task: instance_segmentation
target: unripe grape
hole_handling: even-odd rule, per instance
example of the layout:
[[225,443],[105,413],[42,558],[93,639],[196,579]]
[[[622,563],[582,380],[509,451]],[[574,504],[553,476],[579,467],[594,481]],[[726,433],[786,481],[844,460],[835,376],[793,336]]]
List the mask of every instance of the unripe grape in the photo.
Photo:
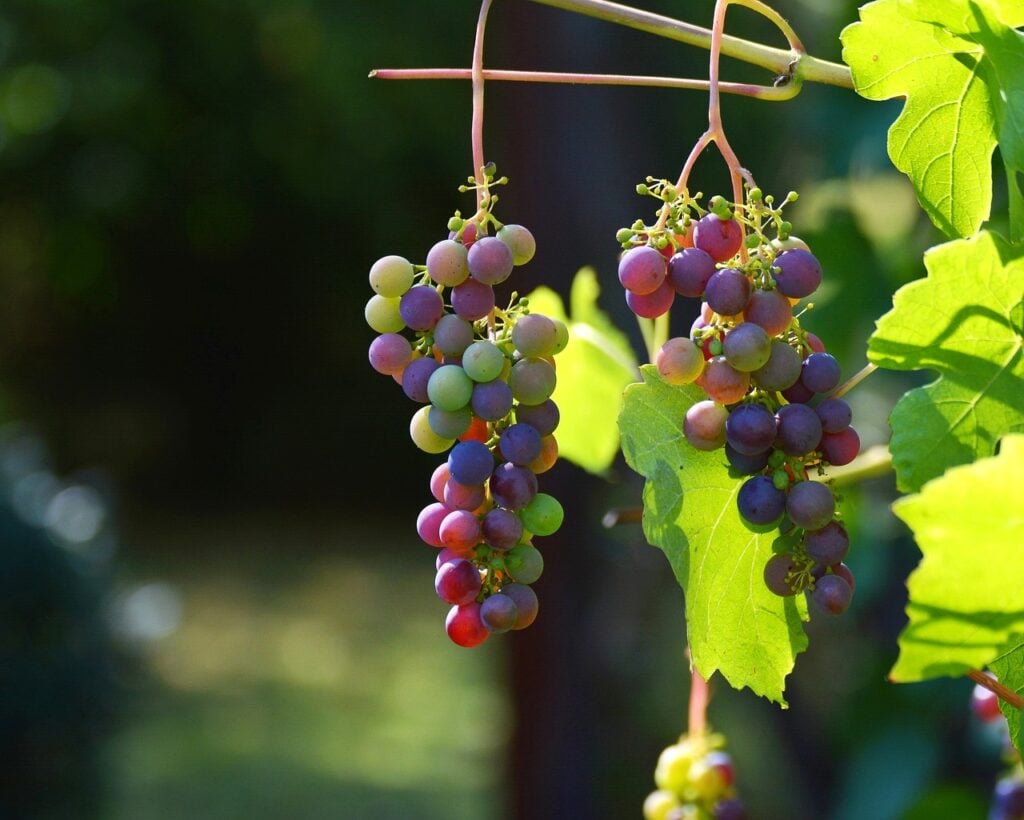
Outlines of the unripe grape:
[[557,379],[554,368],[546,360],[540,359],[523,358],[512,367],[509,378],[509,383],[516,399],[523,404],[532,405],[538,405],[550,398],[555,388]]
[[468,407],[460,408],[454,411],[447,411],[432,405],[428,411],[428,423],[433,431],[440,437],[444,439],[456,439],[463,435],[469,428],[472,421],[472,413]]
[[436,243],[427,254],[426,265],[430,278],[438,284],[448,287],[454,287],[461,284],[468,278],[469,274],[467,249],[464,245],[452,239],[446,239]]
[[414,279],[414,270],[412,264],[402,256],[390,255],[377,260],[373,265],[369,273],[369,281],[371,286],[376,293],[384,297],[400,297],[412,286]]
[[467,406],[471,398],[473,389],[473,382],[462,367],[455,365],[443,365],[431,375],[427,385],[427,392],[431,403],[444,410],[455,411]]
[[729,414],[725,407],[710,400],[706,400],[695,403],[685,413],[683,428],[685,438],[696,450],[709,451],[717,449],[723,446],[726,440],[725,424]]
[[696,751],[689,740],[684,740],[676,744],[666,747],[659,756],[654,775],[655,782],[659,788],[679,794],[685,793],[689,785],[689,774],[696,757]]
[[511,598],[516,606],[517,614],[516,621],[512,628],[516,630],[524,629],[533,623],[537,616],[539,607],[537,596],[531,587],[525,584],[515,583],[517,584],[506,584],[501,588],[501,593]]
[[531,584],[540,578],[543,571],[544,564],[542,555],[539,550],[529,545],[518,545],[509,551],[505,558],[505,568],[517,583]]
[[705,361],[702,352],[691,340],[680,337],[675,337],[667,341],[656,354],[655,364],[663,380],[672,385],[682,385],[689,384],[699,377],[703,370]]
[[555,346],[551,352],[556,355],[564,350],[567,346],[570,340],[569,330],[566,324],[560,320],[554,319],[557,333]]
[[520,515],[525,528],[536,535],[543,536],[551,535],[559,529],[562,523],[564,515],[562,507],[558,501],[548,494],[538,493],[528,505],[521,511]]
[[745,372],[751,372],[759,369],[768,362],[771,351],[771,342],[765,330],[756,324],[745,322],[728,331],[723,341],[723,353],[731,366],[738,371]]
[[733,368],[723,356],[714,356],[708,361],[702,374],[697,381],[698,385],[702,387],[712,400],[724,405],[735,403],[743,399],[749,389],[750,379],[750,374],[740,372]]
[[660,789],[651,793],[645,798],[643,806],[643,814],[644,820],[667,820],[669,813],[681,805],[678,798],[673,792],[664,789]]
[[474,333],[472,325],[464,319],[452,314],[445,314],[438,322],[434,328],[433,335],[434,343],[444,356],[461,356],[473,341]]
[[752,293],[743,313],[746,322],[760,326],[770,336],[776,336],[786,331],[792,320],[792,307],[788,299],[776,289],[769,290],[755,289]]
[[553,467],[558,459],[559,451],[557,441],[553,435],[548,435],[541,438],[541,451],[537,458],[530,462],[527,466],[530,471],[537,475],[545,473]]
[[536,249],[536,242],[531,232],[523,226],[516,224],[506,224],[495,233],[497,238],[508,245],[513,255],[514,264],[518,267],[529,262],[534,256]]
[[478,383],[489,382],[499,377],[505,365],[506,357],[496,345],[486,340],[479,340],[469,345],[464,352],[462,359],[462,367],[469,378]]
[[373,330],[379,333],[397,333],[404,329],[406,325],[401,315],[400,308],[400,299],[374,295],[367,303],[364,311],[364,315],[367,323]]
[[753,381],[765,390],[776,392],[784,391],[798,383],[802,367],[800,355],[793,347],[781,340],[776,339],[771,342],[769,358],[765,364],[751,374]]
[[455,443],[454,439],[438,436],[429,425],[429,405],[421,408],[413,415],[410,425],[410,435],[415,445],[421,450],[428,453],[435,454],[446,451]]
[[525,358],[538,358],[552,354],[558,342],[558,330],[553,320],[541,314],[528,314],[517,321],[512,331],[512,340],[515,347]]

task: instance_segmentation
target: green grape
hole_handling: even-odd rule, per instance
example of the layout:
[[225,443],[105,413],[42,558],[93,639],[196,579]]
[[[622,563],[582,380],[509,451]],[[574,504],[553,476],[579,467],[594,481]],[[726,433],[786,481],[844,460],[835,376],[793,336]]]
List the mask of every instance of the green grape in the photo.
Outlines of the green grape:
[[560,320],[554,318],[557,334],[557,340],[552,353],[556,355],[564,350],[570,341],[569,330],[566,324]]
[[496,237],[506,244],[512,250],[514,265],[519,266],[525,264],[533,258],[536,250],[536,242],[531,232],[523,226],[515,224],[506,224],[496,233]]
[[431,428],[439,437],[447,439],[456,439],[467,431],[472,421],[472,412],[467,406],[454,411],[449,411],[436,407],[430,406],[428,416],[428,422]]
[[413,441],[420,450],[433,454],[437,454],[447,451],[454,443],[454,439],[441,438],[432,430],[429,424],[429,406],[423,406],[413,415],[410,425],[410,434]]
[[512,367],[509,377],[509,382],[515,398],[523,404],[532,405],[541,404],[549,398],[554,391],[556,383],[556,373],[551,364],[542,359],[531,359],[527,358],[519,361]]
[[559,502],[553,497],[544,493],[538,493],[528,505],[521,511],[520,515],[525,529],[534,534],[541,536],[551,535],[559,529],[563,520],[564,512]]
[[472,395],[473,383],[462,367],[455,365],[444,365],[436,370],[430,377],[427,386],[428,397],[433,405],[445,411],[456,411],[465,407],[469,404]]
[[667,820],[670,813],[681,805],[675,794],[670,791],[660,789],[651,793],[645,798],[643,806],[643,814],[644,820]]
[[411,288],[414,280],[414,270],[412,264],[402,256],[390,255],[377,260],[370,269],[369,280],[371,286],[376,293],[384,297],[400,297]]
[[367,323],[372,329],[379,333],[397,333],[405,328],[405,323],[400,314],[400,297],[386,297],[378,294],[373,296],[367,303],[364,312]]
[[501,375],[506,361],[506,357],[499,348],[490,341],[480,340],[469,345],[465,350],[462,357],[462,366],[469,378],[478,383],[483,383],[492,381]]

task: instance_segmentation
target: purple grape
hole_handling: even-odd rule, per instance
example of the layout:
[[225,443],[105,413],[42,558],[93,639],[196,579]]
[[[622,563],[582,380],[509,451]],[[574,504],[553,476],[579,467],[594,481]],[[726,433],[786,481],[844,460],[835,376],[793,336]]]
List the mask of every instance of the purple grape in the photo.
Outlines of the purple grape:
[[776,415],[778,423],[778,434],[776,446],[782,449],[788,456],[804,456],[814,451],[821,440],[822,430],[820,421],[814,410],[803,404],[789,404],[780,408]]
[[515,623],[512,628],[516,630],[528,627],[537,617],[539,606],[537,596],[530,586],[518,584],[505,584],[501,590],[502,594],[512,599],[516,606],[517,612]]
[[850,407],[844,400],[837,398],[826,398],[816,408],[816,412],[821,422],[822,430],[827,433],[839,433],[849,427],[852,419],[852,411]]
[[807,388],[799,380],[791,386],[781,391],[783,397],[790,403],[800,403],[805,404],[813,399],[815,393]]
[[527,468],[509,463],[504,463],[497,466],[494,470],[489,483],[492,498],[497,505],[512,510],[516,510],[524,508],[531,502],[538,492],[538,482],[534,473]]
[[556,404],[553,400],[549,399],[538,405],[526,405],[520,404],[516,406],[515,416],[517,421],[528,424],[534,428],[542,437],[550,435],[557,429],[560,419],[560,413]]
[[780,253],[774,261],[772,274],[777,284],[778,290],[785,296],[792,298],[803,298],[813,293],[821,283],[822,273],[818,260],[808,251],[797,248]]
[[713,400],[721,404],[733,404],[743,399],[749,389],[750,379],[749,374],[740,372],[734,369],[723,356],[716,356],[708,360],[703,373],[696,381]]
[[498,550],[508,550],[517,545],[522,537],[523,533],[523,525],[518,515],[506,509],[496,507],[488,512],[484,517],[482,527],[484,541],[490,546]]
[[509,384],[517,401],[523,404],[532,405],[538,405],[547,400],[553,394],[557,381],[557,377],[554,367],[544,359],[533,359],[527,358],[519,361],[513,366],[509,375]]
[[993,795],[993,803],[990,811],[989,820],[1021,820],[1024,816],[1024,781],[1012,775],[997,780]]
[[828,574],[817,580],[810,596],[811,600],[820,611],[830,615],[841,615],[849,607],[852,597],[852,590],[844,578],[835,574]]
[[619,261],[618,270],[619,281],[626,290],[637,295],[651,294],[663,284],[666,278],[666,261],[662,254],[652,247],[644,245],[632,248],[624,253]]
[[444,356],[461,356],[474,339],[474,332],[470,323],[452,314],[445,314],[434,327],[433,336],[434,343]]
[[472,279],[468,279],[464,282],[451,290],[452,307],[455,313],[461,318],[472,322],[486,317],[495,306],[495,295],[492,287]]
[[841,563],[847,554],[849,547],[849,537],[844,527],[834,520],[821,529],[809,531],[805,534],[804,544],[807,554],[820,564],[831,566]]
[[716,272],[715,262],[706,252],[696,248],[685,248],[672,256],[669,262],[668,273],[669,280],[678,294],[687,297],[699,298],[703,293],[710,277]]
[[765,406],[754,403],[748,403],[735,408],[729,416],[725,424],[727,442],[734,449],[743,455],[752,456],[769,451],[776,436],[776,418]]
[[386,375],[393,375],[402,371],[410,360],[412,355],[412,349],[408,339],[396,333],[385,333],[374,339],[369,348],[369,360],[373,368],[379,373]]
[[446,632],[451,641],[457,645],[465,647],[473,647],[481,644],[491,633],[481,619],[481,605],[474,600],[466,604],[453,606],[447,614],[445,624]]
[[772,479],[766,476],[756,476],[747,480],[740,488],[737,498],[737,505],[741,516],[745,521],[755,525],[767,525],[772,524],[781,518],[786,508],[786,494],[774,486]]
[[735,798],[722,800],[715,804],[713,816],[715,820],[746,820],[747,816],[745,809],[741,801]]
[[795,595],[797,591],[792,588],[787,579],[794,570],[795,566],[791,555],[787,553],[773,555],[766,564],[764,571],[764,580],[768,589],[775,594],[784,597]]
[[792,307],[788,299],[776,289],[768,290],[755,289],[744,311],[744,318],[746,322],[755,324],[763,328],[769,336],[775,336],[786,331],[792,320]]
[[469,275],[466,246],[452,239],[438,241],[430,250],[427,255],[426,262],[427,271],[432,280],[439,284],[449,287],[453,287],[463,283]]
[[450,510],[474,511],[482,505],[485,499],[485,491],[483,485],[465,485],[449,477],[443,489],[443,500],[446,507]]
[[410,329],[418,331],[426,331],[432,329],[441,318],[444,313],[444,305],[440,295],[432,286],[420,285],[412,288],[401,297],[399,311],[402,319]]
[[835,500],[829,488],[821,483],[809,480],[800,482],[791,487],[786,502],[786,511],[796,526],[809,530],[817,530],[826,526],[833,518],[835,511]]
[[844,563],[839,563],[841,564],[831,566],[830,568],[832,572],[846,580],[850,587],[852,592],[855,592],[855,579],[853,574],[849,567]]
[[440,599],[449,603],[459,605],[468,603],[476,598],[481,590],[481,581],[479,572],[476,567],[471,561],[463,559],[457,559],[441,565],[437,572],[435,579],[435,590]]
[[731,468],[742,475],[753,475],[762,472],[767,466],[770,455],[770,450],[751,455],[741,453],[735,449],[727,442],[725,446],[726,456]]
[[452,510],[442,521],[439,530],[440,538],[443,546],[465,554],[481,542],[482,534],[481,522],[473,512],[462,510]]
[[518,616],[518,612],[515,602],[510,596],[500,593],[496,593],[485,599],[481,605],[480,615],[483,622],[490,631],[496,633],[503,633],[515,628]]
[[410,361],[403,373],[402,386],[403,390],[408,397],[418,403],[425,404],[429,402],[427,387],[431,376],[441,366],[434,358],[426,357]]
[[541,437],[537,430],[528,424],[522,423],[515,423],[502,432],[498,446],[500,454],[507,461],[522,466],[528,465],[539,456],[541,448]]
[[801,373],[802,363],[799,353],[792,346],[781,340],[772,340],[770,348],[770,354],[766,363],[751,374],[754,382],[764,389],[773,392],[785,391],[797,384]]
[[727,268],[718,271],[710,278],[705,290],[705,298],[712,310],[723,316],[730,316],[742,313],[749,300],[751,291],[750,280],[741,271],[731,268]]
[[477,441],[467,441],[457,443],[450,452],[448,461],[451,477],[462,484],[471,485],[483,484],[491,475],[494,465],[493,455],[486,445]]
[[670,282],[666,280],[651,294],[639,295],[627,290],[625,296],[627,305],[634,314],[643,318],[654,319],[664,314],[670,310],[674,301],[676,293]]
[[731,366],[739,372],[752,372],[766,365],[771,355],[771,342],[765,330],[756,324],[745,322],[728,331],[723,342],[723,353]]
[[831,391],[839,384],[840,376],[840,368],[838,362],[831,354],[814,352],[804,360],[800,380],[806,388],[816,393],[825,393]]
[[506,417],[513,407],[513,399],[512,390],[506,382],[497,379],[489,382],[476,384],[473,388],[471,399],[471,407],[474,414],[485,421],[496,422]]
[[514,265],[513,254],[509,245],[497,238],[485,236],[476,241],[468,250],[468,266],[471,277],[481,283],[492,286],[504,282],[510,275]]
[[848,427],[838,433],[833,434],[827,433],[823,434],[820,448],[823,459],[833,466],[842,466],[848,464],[854,460],[860,451],[860,442],[859,435],[853,427]]
[[698,221],[694,228],[693,237],[694,246],[705,252],[716,262],[725,262],[732,258],[739,250],[743,240],[742,228],[733,218],[721,219],[717,215],[709,213]]
[[439,534],[440,526],[444,518],[452,511],[441,503],[435,503],[427,506],[418,514],[416,525],[418,535],[427,545],[439,548],[444,546]]

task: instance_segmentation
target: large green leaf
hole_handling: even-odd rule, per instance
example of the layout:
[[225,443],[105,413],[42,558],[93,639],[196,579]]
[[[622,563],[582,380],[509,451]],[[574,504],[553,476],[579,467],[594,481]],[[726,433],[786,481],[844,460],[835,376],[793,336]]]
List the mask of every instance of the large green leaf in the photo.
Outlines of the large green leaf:
[[1024,458],[1024,434],[1004,437],[999,455],[954,468],[924,486],[921,492],[895,502],[892,510],[911,528],[924,557],[909,579],[908,624],[899,638],[900,654],[891,676],[893,680],[906,682],[946,675],[960,675],[973,668],[981,669],[995,660],[1012,636],[1024,632]]
[[1022,57],[1021,35],[1010,28],[1023,18],[1018,4],[997,0],[880,0],[860,8],[861,22],[849,26],[842,34],[844,60],[850,65],[856,90],[863,96],[876,100],[905,97],[905,107],[889,131],[888,150],[894,165],[912,180],[921,203],[937,226],[950,236],[969,236],[988,218],[992,195],[991,156],[998,138],[1007,167],[1021,169],[1021,154],[1024,150],[1020,69]]
[[783,693],[785,678],[793,668],[796,655],[807,647],[807,638],[801,625],[808,615],[804,596],[781,598],[768,591],[763,579],[763,567],[772,554],[773,533],[755,534],[742,525],[735,499],[742,481],[729,476],[723,451],[701,452],[690,447],[682,437],[682,419],[690,406],[705,396],[695,387],[676,388],[663,382],[652,365],[641,367],[644,382],[627,387],[620,422],[623,451],[630,466],[647,479],[644,489],[644,533],[650,543],[663,549],[685,594],[688,641],[694,666],[707,679],[717,670],[736,688],[748,686],[756,693],[784,705]]
[[570,294],[572,317],[567,317],[562,300],[552,289],[542,286],[528,295],[531,310],[566,322],[570,332],[570,343],[557,358],[558,383],[553,397],[561,411],[561,422],[556,435],[561,456],[594,473],[604,472],[610,466],[620,448],[617,421],[624,388],[639,378],[636,359],[628,340],[597,306],[597,298],[600,292],[595,272],[589,268],[583,268],[575,275]]
[[880,319],[869,341],[869,359],[882,367],[898,370],[934,369],[942,375],[937,381],[907,393],[898,403],[889,419],[894,433],[890,445],[900,489],[912,493],[949,467],[992,454],[998,439],[1007,433],[1024,430],[1024,248],[1010,245],[995,233],[983,232],[972,239],[955,241],[931,249],[924,257],[929,276],[900,288],[894,296],[894,308]]
[[[990,668],[1005,686],[1019,694],[1024,694],[1024,636],[1018,635],[1013,637],[1001,655],[990,664]],[[1021,731],[1022,725],[1022,711],[1000,699],[1000,706],[1008,722],[1011,740],[1018,751],[1023,751]]]

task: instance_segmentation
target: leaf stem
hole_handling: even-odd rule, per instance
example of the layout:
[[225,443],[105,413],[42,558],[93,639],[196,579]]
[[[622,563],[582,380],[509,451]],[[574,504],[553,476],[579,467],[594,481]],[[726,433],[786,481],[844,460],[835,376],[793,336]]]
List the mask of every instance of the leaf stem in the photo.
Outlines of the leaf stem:
[[[812,57],[797,50],[778,49],[725,34],[722,39],[722,54],[764,68],[779,76],[834,85],[853,89],[851,72],[846,66]],[[557,8],[646,32],[667,39],[703,48],[711,48],[712,32],[706,28],[606,0],[529,0],[536,3]],[[766,15],[779,26],[775,16]]]
[[979,685],[987,689],[995,694],[1002,700],[1019,710],[1024,709],[1024,699],[1017,693],[1010,689],[1000,682],[981,671],[973,669],[968,672],[966,676]]
[[827,395],[832,398],[839,398],[857,386],[879,368],[875,363],[868,363],[868,364],[829,394]]
[[[604,74],[484,69],[483,76],[486,81],[503,81],[554,84],[632,86],[674,88],[689,90],[709,90],[708,80],[644,75]],[[405,69],[384,68],[371,71],[368,76],[373,79],[394,80],[472,80],[472,69],[458,68],[427,68]],[[798,83],[787,83],[776,86],[729,82],[720,82],[721,92],[768,101],[782,101],[791,99],[799,93],[800,87]]]
[[707,731],[707,709],[710,698],[710,688],[707,682],[692,664],[691,657],[691,683],[688,713],[688,732],[692,735],[701,735]]

